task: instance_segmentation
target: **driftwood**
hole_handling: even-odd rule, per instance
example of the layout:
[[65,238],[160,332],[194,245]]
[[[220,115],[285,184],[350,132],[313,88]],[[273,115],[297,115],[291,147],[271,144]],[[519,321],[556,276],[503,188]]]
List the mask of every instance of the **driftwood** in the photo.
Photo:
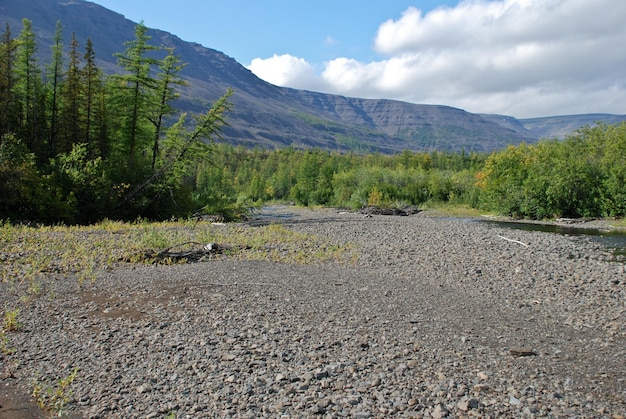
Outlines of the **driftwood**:
[[498,237],[507,241],[519,244],[525,247],[528,247],[529,245],[520,241],[515,240],[499,235]]
[[[158,261],[178,261],[185,260],[189,262],[200,261],[204,256],[219,254],[223,253],[227,248],[216,243],[212,243],[204,244],[196,242],[183,242],[157,252],[151,250],[144,252],[143,257],[146,259],[150,259]],[[191,249],[175,251],[172,249],[180,248],[190,245],[199,246]]]
[[359,213],[369,216],[376,215],[385,215],[406,216],[420,212],[420,210],[414,207],[410,207],[402,209],[398,208],[383,208],[372,206],[359,210]]
[[512,356],[517,357],[535,356],[537,355],[535,351],[531,348],[525,347],[517,347],[513,348],[509,348],[511,349],[509,351]]

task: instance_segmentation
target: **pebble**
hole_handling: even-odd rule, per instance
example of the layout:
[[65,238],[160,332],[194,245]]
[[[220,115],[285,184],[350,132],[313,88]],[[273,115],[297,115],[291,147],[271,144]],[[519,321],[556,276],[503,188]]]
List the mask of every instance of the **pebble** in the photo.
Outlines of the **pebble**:
[[[281,207],[285,229],[326,238],[331,245],[349,243],[353,252],[346,263],[293,264],[226,258],[184,265],[160,266],[124,266],[99,272],[96,281],[81,285],[71,276],[41,283],[50,293],[24,303],[27,285],[0,283],[0,307],[24,304],[20,310],[21,332],[7,334],[6,345],[20,350],[2,356],[3,365],[15,365],[12,371],[28,395],[36,378],[62,379],[78,368],[66,414],[81,417],[250,417],[486,417],[553,416],[625,418],[626,329],[625,325],[626,275],[621,262],[610,261],[605,250],[579,237],[506,229],[485,223],[441,218],[423,214],[400,217],[375,215],[366,219],[357,214]],[[523,248],[499,236],[529,244]],[[195,228],[225,228],[199,225]]]

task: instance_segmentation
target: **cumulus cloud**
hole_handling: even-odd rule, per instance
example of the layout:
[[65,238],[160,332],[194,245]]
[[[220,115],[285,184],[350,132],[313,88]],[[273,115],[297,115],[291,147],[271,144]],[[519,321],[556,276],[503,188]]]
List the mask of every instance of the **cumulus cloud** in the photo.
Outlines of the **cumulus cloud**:
[[474,112],[501,113],[520,117],[595,112],[626,113],[626,52],[626,25],[622,22],[626,12],[626,0],[502,0],[498,1],[466,0],[453,7],[442,7],[425,14],[417,8],[409,7],[399,19],[382,22],[374,40],[374,49],[383,58],[367,63],[344,57],[340,57],[325,63],[319,75],[304,59],[286,55],[254,60],[249,68],[260,77],[278,85],[359,97],[396,99],[417,103],[436,103],[459,107]]
[[301,88],[300,83],[306,84],[316,77],[314,67],[304,59],[292,56],[288,54],[278,55],[274,54],[271,58],[265,59],[257,58],[252,61],[248,68],[260,78],[276,85],[283,86],[287,86],[297,88]]

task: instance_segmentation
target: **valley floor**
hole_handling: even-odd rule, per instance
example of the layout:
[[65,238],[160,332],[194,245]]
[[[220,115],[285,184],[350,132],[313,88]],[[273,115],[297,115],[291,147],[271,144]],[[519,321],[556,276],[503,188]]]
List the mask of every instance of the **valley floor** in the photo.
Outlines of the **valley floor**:
[[[126,266],[99,273],[95,282],[80,286],[74,277],[50,279],[45,296],[32,300],[21,315],[22,328],[7,335],[5,345],[17,351],[0,355],[4,371],[0,373],[0,418],[16,417],[10,407],[24,407],[24,397],[13,404],[7,393],[29,395],[35,383],[53,385],[79,368],[64,412],[73,417],[109,418],[114,417],[338,417],[592,417],[617,419],[626,416],[626,264],[613,261],[603,247],[585,238],[501,228],[493,225],[432,216],[425,212],[403,217],[274,206],[247,227],[278,221],[290,230],[324,237],[335,244],[349,244],[354,253],[348,262],[293,264],[227,258],[173,266]],[[23,292],[18,284],[0,284],[1,306],[16,304]]]

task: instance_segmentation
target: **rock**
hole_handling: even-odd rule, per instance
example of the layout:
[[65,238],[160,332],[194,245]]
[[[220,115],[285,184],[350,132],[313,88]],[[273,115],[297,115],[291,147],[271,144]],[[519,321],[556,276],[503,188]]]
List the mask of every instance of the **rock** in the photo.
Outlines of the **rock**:
[[533,415],[539,413],[539,409],[533,406],[529,406],[529,407],[524,408],[523,412],[527,415]]
[[460,410],[465,412],[469,410],[469,401],[467,400],[462,400],[457,403],[457,408]]
[[457,408],[462,411],[467,411],[471,409],[478,409],[480,405],[479,401],[476,399],[471,398],[473,399],[466,400],[462,400],[457,403]]
[[148,393],[153,391],[153,387],[148,383],[144,384],[143,384],[136,388],[137,392],[137,393],[141,394]]
[[444,418],[449,416],[449,412],[446,407],[440,404],[438,404],[434,409],[431,415],[433,419],[439,419]]

